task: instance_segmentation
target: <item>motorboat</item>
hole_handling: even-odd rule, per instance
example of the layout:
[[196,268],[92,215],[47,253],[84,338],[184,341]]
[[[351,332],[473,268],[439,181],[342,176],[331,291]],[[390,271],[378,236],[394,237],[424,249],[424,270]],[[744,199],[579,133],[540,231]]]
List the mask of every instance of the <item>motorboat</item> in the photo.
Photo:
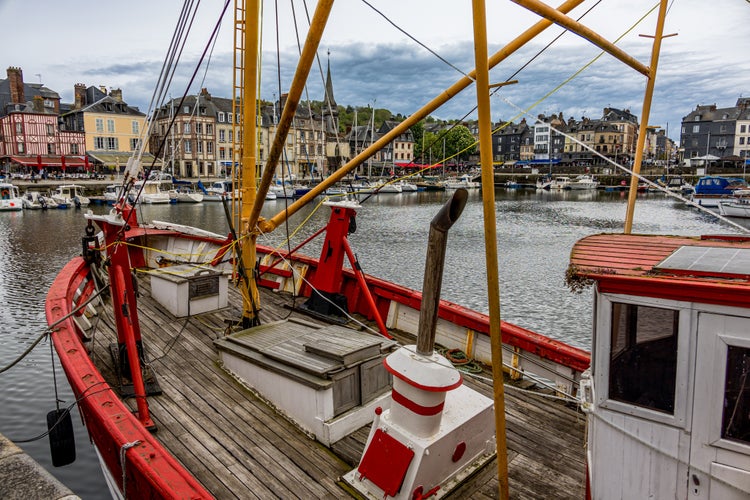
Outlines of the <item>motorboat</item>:
[[750,218],[750,193],[747,195],[736,196],[730,199],[723,199],[718,202],[719,211],[723,216],[743,218]]
[[569,189],[572,183],[570,177],[564,176],[558,176],[547,180],[543,181],[538,187],[545,190],[562,190]]
[[13,184],[4,182],[0,184],[0,211],[18,211],[23,210],[23,201],[19,193],[19,188]]
[[80,208],[88,206],[91,200],[83,194],[84,190],[83,186],[75,184],[64,184],[59,186],[51,195],[52,199],[60,206]]
[[592,176],[588,175],[582,175],[577,177],[568,183],[563,189],[578,190],[588,190],[597,189],[599,183]]
[[224,199],[233,199],[232,181],[227,179],[225,180],[215,181],[210,186],[205,188],[203,201],[221,201]]
[[27,190],[22,197],[23,208],[30,210],[42,210],[58,208],[58,204],[49,196],[46,196],[39,191],[33,190]]
[[161,190],[162,182],[157,180],[147,180],[145,181],[137,181],[134,185],[130,195],[135,201],[135,203],[152,204],[167,204],[171,202],[169,192]]
[[402,180],[398,181],[397,183],[400,188],[401,188],[401,192],[407,193],[408,192],[417,192],[418,188],[417,184],[410,182],[407,181],[402,179]]
[[176,187],[169,191],[170,198],[174,199],[176,203],[201,203],[204,198],[204,194],[196,190],[190,186],[182,185],[176,185]]
[[743,178],[716,176],[705,176],[700,178],[694,187],[694,191],[690,197],[692,201],[702,206],[707,207],[718,208],[720,201],[729,200],[735,196],[744,192],[750,192],[747,182]]
[[458,189],[462,188],[467,189],[474,189],[480,187],[480,183],[473,180],[471,176],[467,174],[465,174],[459,177],[453,177],[445,179],[442,183],[446,189]]
[[123,188],[122,184],[109,184],[104,188],[103,196],[105,201],[108,205],[112,205],[118,201],[119,195]]

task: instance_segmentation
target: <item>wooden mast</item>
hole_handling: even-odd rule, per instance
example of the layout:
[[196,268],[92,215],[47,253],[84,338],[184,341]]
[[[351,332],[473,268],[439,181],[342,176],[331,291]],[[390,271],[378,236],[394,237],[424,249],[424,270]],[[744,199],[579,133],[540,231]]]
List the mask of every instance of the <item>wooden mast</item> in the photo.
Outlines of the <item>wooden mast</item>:
[[489,74],[486,25],[486,12],[484,0],[472,0],[476,73],[476,84],[482,187],[485,252],[491,351],[493,374],[495,428],[497,456],[499,499],[505,500],[509,498],[505,412],[504,381],[502,366],[502,347],[498,263],[492,137],[492,129],[489,86]]

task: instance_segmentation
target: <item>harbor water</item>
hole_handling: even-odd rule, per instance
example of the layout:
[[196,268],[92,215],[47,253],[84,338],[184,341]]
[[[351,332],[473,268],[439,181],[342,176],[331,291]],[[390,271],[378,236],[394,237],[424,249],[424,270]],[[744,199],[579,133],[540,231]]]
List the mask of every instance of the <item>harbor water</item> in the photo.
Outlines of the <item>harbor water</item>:
[[[505,190],[496,193],[496,211],[500,276],[501,315],[504,320],[589,350],[592,318],[590,290],[577,295],[566,288],[565,277],[571,246],[583,236],[604,232],[622,232],[627,196],[626,192]],[[94,450],[88,439],[64,374],[46,339],[18,364],[0,375],[0,432],[16,443],[83,499],[110,498]],[[80,209],[0,213],[0,324],[0,370],[22,354],[46,329],[44,305],[46,293],[56,274],[71,257],[80,253],[85,224]],[[357,217],[357,230],[348,239],[364,272],[421,290],[429,223],[450,195],[450,191],[375,195],[363,202]],[[483,214],[480,190],[474,190],[462,215],[449,234],[441,298],[487,312]],[[691,235],[739,232],[707,214],[660,194],[639,194],[632,233],[659,233]],[[145,221],[158,220],[193,225],[225,235],[229,229],[221,203],[207,202],[200,204],[155,205],[139,208],[139,217]],[[77,462],[60,468],[52,467],[46,430],[46,414],[58,406],[72,406],[77,452]],[[259,236],[258,243],[271,246],[294,247],[327,222],[330,211],[325,205],[311,204],[273,232]],[[284,209],[286,200],[267,201],[263,215],[268,218]],[[322,242],[320,237],[302,252],[317,257]],[[90,209],[98,214],[108,211],[109,207],[92,205]]]

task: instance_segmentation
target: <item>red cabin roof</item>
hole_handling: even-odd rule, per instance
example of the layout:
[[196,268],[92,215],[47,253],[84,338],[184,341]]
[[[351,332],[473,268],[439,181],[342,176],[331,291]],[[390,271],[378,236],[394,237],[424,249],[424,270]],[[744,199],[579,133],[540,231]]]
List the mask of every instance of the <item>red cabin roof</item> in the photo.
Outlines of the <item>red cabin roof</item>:
[[571,253],[569,280],[571,285],[589,280],[597,281],[599,291],[744,307],[750,307],[750,237],[738,236],[710,236],[696,237],[648,235],[600,234],[587,237],[577,242]]

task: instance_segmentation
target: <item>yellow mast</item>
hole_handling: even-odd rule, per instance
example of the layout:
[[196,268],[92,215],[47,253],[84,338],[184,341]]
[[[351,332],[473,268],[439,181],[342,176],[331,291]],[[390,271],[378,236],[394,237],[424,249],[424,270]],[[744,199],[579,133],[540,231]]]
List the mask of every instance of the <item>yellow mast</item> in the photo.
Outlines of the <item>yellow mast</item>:
[[499,281],[495,205],[494,175],[492,141],[492,127],[490,107],[489,74],[486,26],[485,0],[472,0],[476,73],[476,83],[483,204],[485,238],[486,270],[490,331],[491,352],[493,375],[495,426],[497,455],[499,499],[506,500],[509,496],[504,389],[504,379],[502,367],[502,350]]
[[652,51],[650,63],[650,67],[644,99],[634,162],[630,185],[624,228],[624,234],[631,234],[637,190],[639,181],[638,176],[640,172],[642,162],[643,152],[647,131],[659,57],[661,44],[663,37],[664,24],[667,6],[667,0],[661,0],[655,33],[653,40]]
[[[235,64],[241,61],[241,81],[239,85],[235,82],[235,91],[241,91],[233,98],[233,108],[241,107],[242,111],[239,129],[242,135],[242,142],[239,151],[234,150],[232,156],[233,164],[241,154],[239,173],[232,164],[233,178],[233,190],[239,190],[240,205],[240,222],[239,226],[240,240],[240,258],[245,278],[243,298],[243,326],[257,325],[259,305],[259,294],[253,274],[256,258],[256,242],[257,234],[248,223],[251,208],[255,202],[256,192],[255,180],[257,141],[256,111],[257,101],[259,40],[260,0],[235,0],[235,50],[239,49],[239,54],[235,53]],[[236,110],[233,114],[233,127],[235,131],[238,115]],[[239,139],[236,131],[235,140]]]

